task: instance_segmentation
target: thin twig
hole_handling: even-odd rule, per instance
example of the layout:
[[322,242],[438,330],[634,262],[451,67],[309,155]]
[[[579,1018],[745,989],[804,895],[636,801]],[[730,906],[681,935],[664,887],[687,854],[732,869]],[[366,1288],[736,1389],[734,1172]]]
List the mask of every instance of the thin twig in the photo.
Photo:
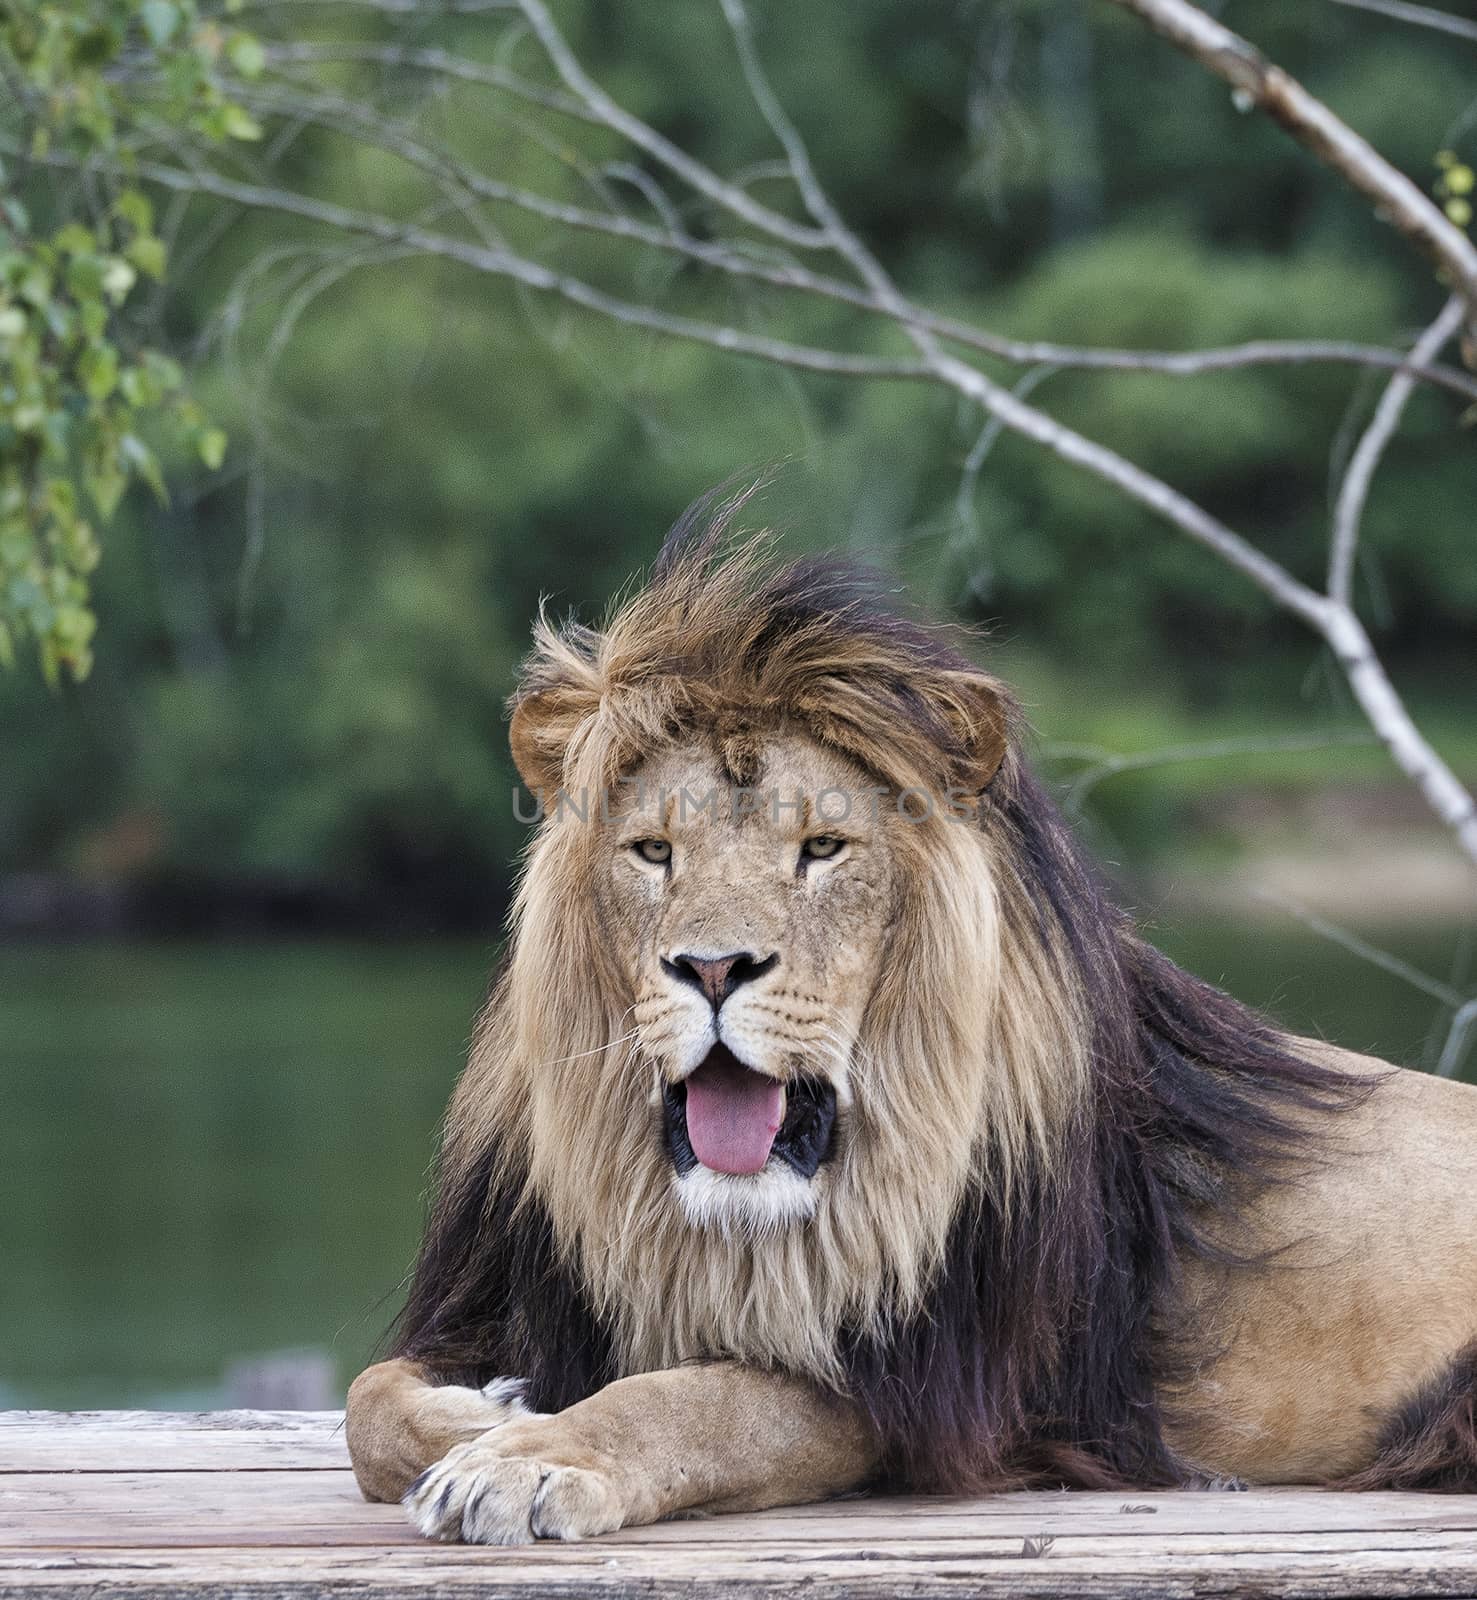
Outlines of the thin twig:
[[1355,955],[1415,988],[1446,1006],[1461,1008],[1468,1003],[1468,997],[1391,953],[1371,944],[1355,933],[1333,922],[1277,891],[1259,887],[1255,892],[1258,898],[1281,909],[1312,930]]
[[[580,99],[557,89],[535,84],[502,66],[476,61],[439,48],[333,41],[303,41],[266,45],[265,53],[268,63],[355,62],[428,72],[453,80],[494,88],[591,125],[601,121]],[[517,0],[501,0],[498,9],[515,9]],[[293,0],[293,3],[323,3],[323,0]],[[364,0],[336,0],[340,3],[362,4]]]
[[[866,290],[792,262],[771,262],[745,255],[728,242],[697,240],[677,226],[657,227],[618,213],[592,210],[488,177],[440,147],[413,153],[404,129],[359,103],[334,97],[304,94],[277,97],[272,108],[331,128],[352,121],[362,133],[424,168],[453,172],[471,192],[496,203],[505,203],[573,229],[594,232],[676,254],[728,274],[827,299],[886,316],[887,310]],[[1477,380],[1449,366],[1417,362],[1412,355],[1352,341],[1314,340],[1255,340],[1236,345],[1183,352],[1081,347],[1009,338],[964,321],[918,309],[919,323],[943,338],[1018,365],[1113,371],[1138,371],[1183,377],[1261,366],[1340,364],[1404,373],[1477,402]],[[345,59],[411,65],[524,94],[533,87],[498,68],[460,59],[438,50],[413,50],[394,46],[317,44],[273,48],[268,56],[282,60]],[[599,121],[586,107],[575,113],[573,97],[560,96],[559,110]]]
[[[187,171],[143,160],[132,165],[131,173],[167,188],[205,193],[252,208],[290,215],[331,228],[393,244],[408,244],[424,254],[444,258],[489,274],[510,278],[532,289],[551,293],[617,322],[778,364],[829,375],[937,382],[939,377],[926,362],[877,358],[832,351],[666,313],[610,295],[588,283],[507,250],[474,244],[377,214],[354,210],[287,190],[236,181],[206,170]],[[65,168],[73,164],[65,155],[48,154],[44,164]]]
[[[1352,454],[1336,501],[1330,550],[1328,592],[1335,601],[1351,607],[1355,562],[1364,510],[1374,475],[1400,423],[1414,390],[1414,382],[1404,374],[1396,374],[1385,388],[1372,418]],[[1426,363],[1434,358],[1461,326],[1467,309],[1461,297],[1453,295],[1412,348],[1412,357]]]
[[1319,630],[1331,649],[1368,721],[1397,765],[1409,777],[1473,863],[1477,863],[1477,802],[1419,729],[1390,680],[1361,621],[1349,606],[1330,600]]
[[1144,20],[1186,54],[1227,83],[1248,103],[1257,105],[1322,162],[1375,203],[1379,214],[1392,222],[1428,257],[1471,308],[1477,308],[1477,246],[1409,179],[1283,70],[1266,59],[1255,47],[1186,0],[1108,0]]
[[421,18],[443,15],[462,15],[512,11],[516,9],[516,0],[238,0],[237,12],[268,10],[286,7],[351,7],[372,12]]
[[[956,539],[960,534],[966,535],[977,548],[979,541],[979,522],[975,501],[981,473],[1005,426],[1000,418],[991,413],[986,419],[963,464],[955,498]],[[1016,384],[1013,391],[1018,398],[1027,399],[1042,384],[1062,369],[1052,366],[1042,366],[1029,370]],[[970,580],[974,592],[981,592],[981,585],[977,577]]]
[[777,101],[758,60],[743,0],[720,0],[739,50],[741,64],[757,105],[786,152],[802,198],[830,245],[850,262],[876,298],[904,328],[938,377],[1004,423],[1063,459],[1092,472],[1215,552],[1286,609],[1320,627],[1327,601],[1187,497],[1112,450],[1071,430],[965,363],[945,353],[874,256],[842,220],[819,183],[800,135]]
[[1439,31],[1477,43],[1477,23],[1434,8],[1410,3],[1406,0],[1333,0],[1338,4],[1380,15],[1395,20]]
[[1436,1075],[1450,1079],[1456,1075],[1465,1056],[1469,1033],[1477,1022],[1477,997],[1459,1006],[1452,1019],[1446,1041],[1436,1068]]
[[1128,773],[1149,770],[1162,766],[1187,764],[1246,756],[1305,752],[1344,746],[1367,746],[1376,742],[1372,731],[1352,731],[1302,735],[1230,737],[1218,740],[1167,746],[1139,752],[1113,753],[1092,747],[1068,744],[1047,746],[1044,753],[1048,759],[1081,760],[1089,765],[1073,779],[1062,805],[1071,814],[1080,814],[1090,793],[1105,780]]
[[519,0],[520,8],[565,86],[599,116],[600,120],[673,172],[692,188],[753,227],[800,249],[824,248],[828,242],[825,232],[798,224],[752,198],[746,191],[731,185],[618,104],[585,73],[542,0]]

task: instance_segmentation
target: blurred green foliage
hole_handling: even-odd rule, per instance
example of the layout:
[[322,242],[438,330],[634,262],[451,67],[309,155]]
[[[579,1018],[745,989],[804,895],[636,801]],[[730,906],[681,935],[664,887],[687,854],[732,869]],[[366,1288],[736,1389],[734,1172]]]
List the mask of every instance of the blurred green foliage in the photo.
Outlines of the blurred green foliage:
[[[129,495],[94,583],[106,646],[88,685],[48,694],[24,674],[1,675],[0,863],[118,871],[120,820],[149,819],[147,870],[210,877],[260,873],[395,892],[429,884],[495,892],[519,843],[500,709],[540,594],[591,608],[654,553],[665,524],[712,483],[778,460],[790,465],[762,504],[793,546],[838,545],[894,568],[918,601],[994,628],[1003,661],[1062,698],[1031,710],[1044,731],[1124,746],[1160,723],[1293,728],[1340,717],[1343,703],[1303,632],[1210,558],[1095,481],[1007,436],[995,444],[966,508],[955,497],[981,422],[931,388],[801,376],[606,324],[464,268],[341,240],[296,221],[195,200],[170,207],[174,292],[153,323],[175,348],[195,350],[194,393],[234,441],[225,476],[170,458],[171,503]],[[817,1],[755,6],[763,54],[841,210],[919,299],[1002,332],[1068,342],[1182,349],[1265,337],[1399,339],[1432,315],[1441,293],[1406,247],[1276,128],[1237,112],[1221,86],[1114,9],[1071,0]],[[1262,368],[1198,378],[1058,372],[1035,391],[1038,404],[1159,472],[1310,580],[1323,566],[1331,468],[1378,383],[1346,367]],[[1477,625],[1477,566],[1470,560],[1471,463],[1451,400],[1421,393],[1369,505],[1361,599],[1403,687],[1439,708]],[[1415,177],[1434,180],[1436,151],[1473,161],[1472,62],[1449,42],[1335,7],[1238,0],[1227,15]],[[635,111],[727,173],[776,154],[739,78],[717,8],[560,1],[558,15],[592,73]],[[463,84],[432,96],[411,71],[366,62],[324,68],[319,78],[350,102],[383,104],[499,178],[588,204],[582,173],[627,153],[614,139]],[[673,259],[487,209],[508,243],[673,310],[877,353],[906,353],[899,334],[846,308],[719,279]],[[292,5],[252,13],[269,75],[274,41],[409,42],[540,75],[537,50],[498,17]],[[410,218],[439,203],[424,174],[361,142],[274,115],[247,84],[240,101],[263,125],[284,181],[299,191]],[[59,204],[53,177],[32,165],[25,194],[41,210]],[[1126,844],[1149,849],[1173,832],[1152,815]],[[754,192],[784,207],[784,187],[760,173]],[[637,191],[606,174],[637,215],[650,217]]]
[[[35,222],[24,200],[5,189],[7,171],[0,161],[0,665],[14,666],[17,638],[34,639],[44,679],[54,687],[64,667],[79,681],[91,670],[94,626],[87,583],[100,555],[93,521],[108,523],[132,481],[140,480],[162,501],[166,494],[162,469],[144,434],[157,421],[167,422],[212,468],[221,465],[226,438],[184,393],[181,366],[157,350],[132,343],[122,318],[140,276],[162,281],[169,261],[149,197],[126,180],[139,133],[187,133],[214,140],[257,138],[261,130],[225,90],[220,68],[259,72],[261,47],[247,34],[203,22],[195,0],[31,0],[0,5],[0,82],[7,91],[0,127],[8,154],[43,163],[53,155],[93,164],[90,181],[59,207],[68,215],[54,230]],[[144,88],[136,85],[124,68],[143,50],[157,69]]]

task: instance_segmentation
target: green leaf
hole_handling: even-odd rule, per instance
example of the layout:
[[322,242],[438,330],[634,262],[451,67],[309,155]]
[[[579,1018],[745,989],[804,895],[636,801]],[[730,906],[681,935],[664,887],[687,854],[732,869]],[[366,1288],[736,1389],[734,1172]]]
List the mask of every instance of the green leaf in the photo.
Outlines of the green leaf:
[[161,503],[167,504],[168,494],[158,461],[146,444],[134,434],[127,434],[120,440],[119,449],[123,462],[147,484]]
[[183,370],[177,361],[154,350],[146,350],[142,356],[142,364],[148,372],[151,379],[163,392],[171,392],[177,389],[183,384],[184,378]]
[[224,461],[228,442],[226,433],[220,428],[209,428],[202,431],[197,441],[197,450],[203,464],[211,471],[219,470]]
[[58,250],[70,255],[94,252],[97,248],[97,238],[91,229],[77,222],[72,222],[61,229],[53,238],[53,243]]
[[239,33],[233,36],[228,47],[228,57],[235,71],[244,78],[253,79],[259,77],[266,65],[266,51],[257,39],[248,34]]
[[99,402],[107,399],[117,386],[119,371],[117,351],[111,345],[102,344],[91,347],[78,359],[77,370],[85,393],[92,401]]
[[152,234],[140,234],[131,241],[125,252],[128,259],[143,273],[157,282],[163,279],[167,263],[167,250],[162,240]]
[[111,519],[127,487],[126,476],[111,459],[84,473],[84,479],[88,492],[105,522]]
[[180,26],[181,18],[178,7],[170,0],[145,0],[140,9],[140,17],[152,44],[157,48],[162,48],[168,44]]
[[76,515],[76,493],[71,483],[65,479],[53,478],[48,481],[46,487],[47,503],[54,516],[60,519],[69,520]]
[[120,194],[114,204],[114,212],[139,234],[151,234],[153,227],[153,207],[147,196],[135,189],[127,189]]
[[101,288],[115,306],[121,305],[137,282],[137,273],[129,262],[120,257],[109,257],[101,274]]
[[221,108],[221,127],[225,136],[243,141],[254,141],[262,138],[262,127],[244,108],[234,104],[227,104]]
[[103,258],[93,254],[72,256],[66,268],[66,286],[79,301],[94,299],[105,292],[105,264]]
[[53,285],[51,272],[38,262],[33,262],[28,267],[18,287],[19,296],[34,306],[42,307],[51,296]]
[[85,646],[95,633],[96,623],[91,613],[83,606],[72,604],[58,608],[53,625],[53,631],[60,641],[72,650]]

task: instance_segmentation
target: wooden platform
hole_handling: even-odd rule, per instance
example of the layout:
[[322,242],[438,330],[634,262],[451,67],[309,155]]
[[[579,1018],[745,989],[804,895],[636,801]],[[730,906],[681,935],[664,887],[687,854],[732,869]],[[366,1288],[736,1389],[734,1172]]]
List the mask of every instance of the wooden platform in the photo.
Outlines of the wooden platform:
[[540,1597],[567,1600],[576,1595],[732,1597],[1112,1596],[1116,1597],[1477,1595],[1477,1498],[1382,1494],[1362,1497],[1288,1490],[1256,1493],[1018,1494],[980,1500],[868,1499],[630,1530],[592,1543],[506,1550],[434,1545],[417,1540],[396,1507],[366,1505],[354,1489],[337,1413],[78,1414],[0,1412],[0,1594],[78,1600],[79,1595],[241,1597],[328,1595]]

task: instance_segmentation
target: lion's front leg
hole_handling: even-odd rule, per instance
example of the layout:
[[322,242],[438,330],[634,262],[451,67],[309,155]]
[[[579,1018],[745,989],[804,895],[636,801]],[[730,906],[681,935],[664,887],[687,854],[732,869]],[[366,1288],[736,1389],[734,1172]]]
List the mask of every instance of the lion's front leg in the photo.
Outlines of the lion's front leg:
[[366,1500],[394,1502],[420,1473],[455,1447],[510,1419],[531,1417],[517,1382],[500,1378],[482,1389],[433,1383],[426,1369],[410,1360],[396,1359],[370,1366],[350,1386],[346,1410],[346,1439],[356,1479]]
[[426,1536],[511,1545],[539,1538],[577,1539],[658,1520],[685,1510],[740,1511],[821,1499],[862,1485],[874,1473],[878,1447],[859,1410],[794,1379],[730,1363],[713,1363],[624,1378],[557,1415],[512,1420],[453,1450],[412,1485],[404,1500],[413,1522]]

